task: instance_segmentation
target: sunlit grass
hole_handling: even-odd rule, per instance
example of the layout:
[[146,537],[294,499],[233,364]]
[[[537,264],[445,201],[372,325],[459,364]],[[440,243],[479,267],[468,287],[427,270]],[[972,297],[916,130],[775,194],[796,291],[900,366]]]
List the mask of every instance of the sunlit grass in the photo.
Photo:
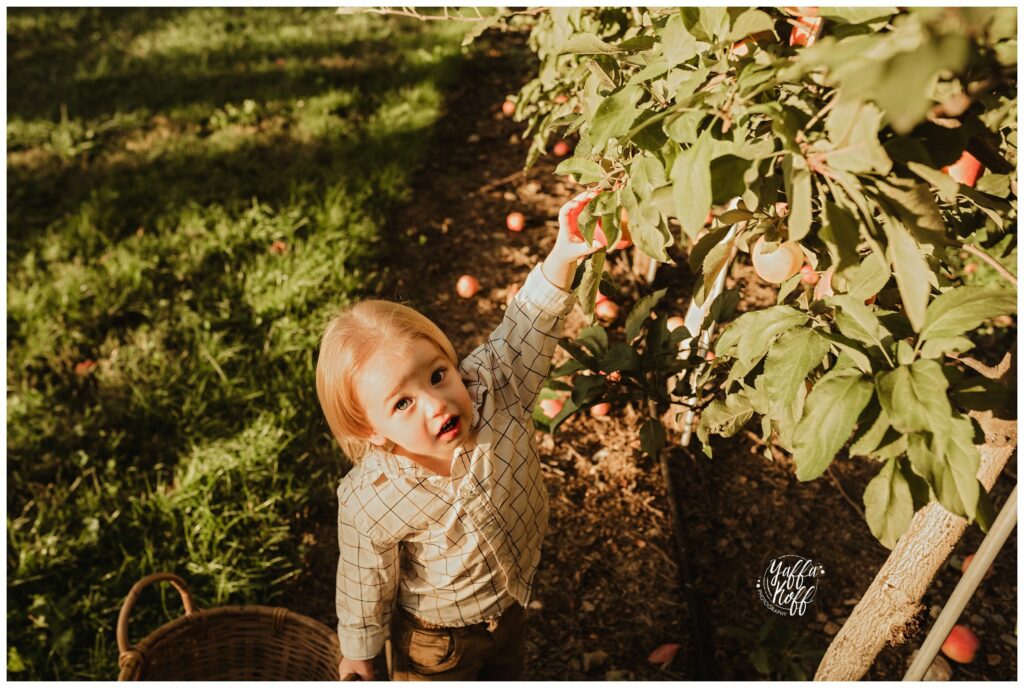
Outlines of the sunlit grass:
[[[8,10],[8,164],[8,673],[14,679],[112,679],[118,674],[114,628],[120,604],[134,581],[165,569],[185,576],[201,606],[272,602],[296,579],[306,547],[296,531],[299,523],[334,521],[334,486],[346,468],[322,421],[314,390],[315,349],[326,318],[337,307],[372,290],[387,244],[379,235],[390,211],[409,196],[409,177],[421,163],[446,89],[458,75],[460,24],[395,21],[367,15],[339,16],[331,10],[93,9]],[[147,592],[132,613],[133,640],[181,613],[176,593]]]

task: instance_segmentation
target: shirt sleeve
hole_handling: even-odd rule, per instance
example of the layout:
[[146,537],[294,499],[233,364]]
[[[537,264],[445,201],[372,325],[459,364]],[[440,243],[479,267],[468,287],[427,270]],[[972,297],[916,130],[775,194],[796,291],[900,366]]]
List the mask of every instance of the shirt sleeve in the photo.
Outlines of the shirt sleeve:
[[[339,556],[336,584],[336,610],[338,618],[338,633],[342,656],[351,659],[371,659],[380,653],[388,636],[392,606],[399,579],[399,542],[381,543],[375,541],[358,527],[354,515],[359,506],[339,501]],[[339,500],[343,499],[343,492],[339,489]],[[352,493],[348,493],[350,499],[356,496]]]
[[507,409],[517,404],[523,412],[531,412],[542,385],[550,370],[550,364],[566,317],[575,303],[575,295],[554,285],[544,276],[539,263],[530,273],[521,289],[508,307],[501,323],[491,334],[487,342],[476,349],[465,358],[461,366],[464,379],[485,384],[492,393],[502,398]]

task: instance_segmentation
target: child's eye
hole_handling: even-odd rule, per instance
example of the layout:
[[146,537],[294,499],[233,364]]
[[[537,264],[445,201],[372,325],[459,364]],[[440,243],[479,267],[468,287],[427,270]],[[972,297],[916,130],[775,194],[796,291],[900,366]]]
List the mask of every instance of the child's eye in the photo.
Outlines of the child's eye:
[[437,384],[443,379],[446,369],[442,367],[435,371],[432,376],[432,383]]
[[399,411],[403,411],[408,408],[408,404],[410,400],[406,398],[402,398],[395,404],[395,409]]

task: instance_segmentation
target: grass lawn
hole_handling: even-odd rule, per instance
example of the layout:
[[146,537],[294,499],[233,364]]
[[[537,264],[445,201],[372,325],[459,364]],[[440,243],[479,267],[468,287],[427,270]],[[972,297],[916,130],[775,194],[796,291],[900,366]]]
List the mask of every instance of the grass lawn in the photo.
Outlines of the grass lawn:
[[[7,480],[8,673],[11,679],[112,679],[117,676],[116,617],[131,584],[153,571],[172,570],[187,579],[200,606],[272,602],[298,573],[305,547],[294,525],[314,512],[333,518],[336,483],[346,469],[322,419],[314,388],[315,353],[321,329],[332,310],[374,289],[388,243],[379,233],[390,211],[408,197],[410,176],[421,163],[447,87],[457,80],[463,24],[335,15],[332,9],[8,9]],[[176,593],[168,587],[144,595],[133,612],[130,636],[134,641],[182,612]]]

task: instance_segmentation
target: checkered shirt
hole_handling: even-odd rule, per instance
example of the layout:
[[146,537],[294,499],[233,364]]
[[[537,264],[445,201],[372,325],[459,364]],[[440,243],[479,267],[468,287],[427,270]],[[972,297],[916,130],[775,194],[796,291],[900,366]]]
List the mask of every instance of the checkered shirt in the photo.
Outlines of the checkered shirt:
[[366,660],[379,654],[387,637],[394,602],[428,623],[447,626],[464,626],[491,619],[516,602],[527,606],[548,518],[548,501],[534,439],[532,409],[547,374],[564,320],[574,305],[574,296],[548,282],[537,264],[488,340],[463,360],[458,369],[473,403],[472,427],[477,437],[455,450],[449,477],[439,476],[407,458],[381,450],[370,451],[339,483],[339,558],[336,587],[338,630],[343,657]]

